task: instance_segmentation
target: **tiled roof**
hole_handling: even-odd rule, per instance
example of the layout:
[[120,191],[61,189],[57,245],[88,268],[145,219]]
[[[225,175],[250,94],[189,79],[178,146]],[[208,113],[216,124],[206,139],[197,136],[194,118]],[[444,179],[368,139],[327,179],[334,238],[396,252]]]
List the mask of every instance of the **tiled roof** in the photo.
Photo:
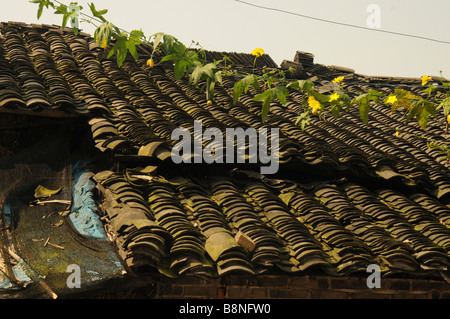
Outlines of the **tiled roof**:
[[[235,106],[232,102],[233,78],[224,79],[223,87],[217,85],[213,105],[208,105],[203,94],[184,80],[175,81],[171,66],[166,63],[153,68],[146,67],[148,48],[140,47],[141,60],[127,59],[121,68],[87,35],[74,36],[70,30],[62,30],[56,27],[2,23],[0,30],[0,109],[12,112],[52,112],[79,116],[89,124],[95,146],[103,152],[113,154],[120,170],[95,172],[109,234],[115,240],[120,254],[135,273],[151,273],[157,270],[170,277],[190,275],[215,276],[236,272],[252,275],[270,271],[279,271],[293,274],[319,270],[332,275],[350,274],[366,270],[367,265],[377,263],[386,274],[404,273],[413,276],[434,276],[446,273],[450,262],[450,208],[446,206],[450,193],[450,173],[437,150],[429,149],[423,136],[443,141],[442,123],[430,117],[426,133],[413,123],[406,126],[398,113],[391,114],[388,106],[380,104],[371,107],[368,125],[362,123],[357,108],[336,118],[327,115],[323,121],[314,116],[304,131],[295,123],[296,116],[303,112],[301,106],[304,96],[292,91],[285,106],[273,101],[266,123],[261,122],[261,104],[252,100],[252,91],[241,97]],[[169,157],[174,143],[170,136],[175,128],[184,127],[193,133],[195,119],[202,122],[204,128],[280,128],[280,170],[276,176],[263,176],[249,164],[236,165],[174,164]],[[421,95],[420,80],[359,75],[351,69],[314,63],[313,55],[298,51],[293,62],[301,66],[303,76],[313,80],[323,91],[330,90],[330,79],[343,75],[346,90],[355,96],[374,88],[387,93],[405,86],[414,94]],[[237,68],[251,68],[253,61],[249,55],[227,54],[238,63]],[[268,55],[258,61],[273,69],[277,66]],[[208,52],[210,59],[217,59],[222,53]],[[397,127],[402,134],[395,137]]]
[[[195,181],[200,177],[164,179],[160,176],[152,177],[136,170],[127,170],[125,175],[108,171],[99,172],[94,178],[100,184],[105,195],[104,209],[125,259],[130,266],[144,272],[153,267],[172,275],[198,274],[218,275],[237,270],[250,274],[259,273],[274,269],[293,273],[319,268],[327,273],[335,275],[365,271],[368,264],[379,264],[388,274],[402,272],[417,276],[430,275],[446,270],[449,264],[448,250],[450,243],[450,209],[430,195],[420,193],[409,196],[390,189],[371,190],[355,183],[343,181],[318,183],[314,186],[291,181],[253,178],[244,171],[236,171],[231,176],[215,175]],[[143,262],[149,269],[142,268]]]

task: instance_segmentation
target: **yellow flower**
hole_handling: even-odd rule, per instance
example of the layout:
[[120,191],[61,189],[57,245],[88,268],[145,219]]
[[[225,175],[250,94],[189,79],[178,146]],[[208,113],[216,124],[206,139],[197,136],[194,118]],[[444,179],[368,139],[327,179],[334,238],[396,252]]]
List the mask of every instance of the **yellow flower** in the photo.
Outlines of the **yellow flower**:
[[339,94],[337,94],[336,92],[330,96],[329,101],[329,102],[336,101],[340,98]]
[[317,101],[313,96],[309,96],[308,101],[308,103],[312,110],[312,114],[314,114],[314,116],[321,107],[320,102]]
[[264,54],[264,50],[261,48],[256,48],[252,51],[252,55],[258,57],[262,56]]
[[447,117],[447,122],[450,123],[450,113]]
[[340,77],[336,77],[335,80],[334,78],[332,82],[334,83],[338,83],[343,81],[344,80],[344,76],[338,76]]
[[210,100],[208,100],[207,103],[208,106],[211,106],[212,105],[212,101]]
[[421,77],[422,81],[422,86],[426,85],[428,82],[432,80],[433,79],[429,76],[425,75]]
[[396,131],[395,137],[396,136],[398,139],[399,135],[399,131]]
[[388,104],[393,104],[397,102],[398,100],[396,96],[394,95],[389,95],[389,97],[387,98],[385,103]]
[[148,59],[146,64],[151,68],[155,67],[154,66],[154,62],[152,58]]
[[102,48],[106,48],[107,46],[107,40],[105,36],[102,40],[101,47]]

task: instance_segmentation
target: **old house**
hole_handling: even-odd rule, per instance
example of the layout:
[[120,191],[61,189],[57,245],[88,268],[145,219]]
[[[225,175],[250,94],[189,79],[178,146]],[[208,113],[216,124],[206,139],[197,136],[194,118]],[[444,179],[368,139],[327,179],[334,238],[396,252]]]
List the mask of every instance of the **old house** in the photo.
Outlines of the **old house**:
[[[86,34],[74,35],[71,30],[52,26],[7,22],[0,25],[0,227],[0,297],[64,297],[77,296],[130,298],[134,296],[166,298],[449,298],[450,206],[450,173],[438,150],[429,148],[423,136],[446,141],[443,124],[431,117],[426,132],[414,123],[405,124],[401,116],[382,103],[372,106],[367,126],[360,120],[358,109],[351,110],[337,119],[327,114],[324,121],[314,116],[304,132],[294,121],[302,111],[302,94],[292,91],[285,106],[273,101],[266,123],[261,123],[261,103],[252,100],[252,90],[233,105],[232,91],[235,78],[226,78],[216,90],[214,103],[208,104],[203,94],[184,79],[176,81],[169,62],[148,68],[149,48],[139,47],[140,60],[127,59],[121,68]],[[261,175],[258,163],[173,163],[170,153],[176,142],[170,136],[180,126],[193,134],[195,121],[201,121],[204,129],[216,128],[223,132],[228,128],[279,128],[279,171],[275,174]],[[293,77],[312,80],[325,91],[334,77],[343,76],[346,90],[355,95],[373,88],[388,93],[395,88],[406,88],[415,94],[421,94],[420,79],[365,76],[347,68],[317,64],[312,54],[298,51],[292,61],[284,61],[281,67],[294,69]],[[253,69],[253,57],[247,54],[227,53],[238,69]],[[278,68],[268,55],[257,60],[257,67]],[[379,284],[370,278],[371,269],[380,270]],[[223,53],[207,52],[207,59],[220,59]]]

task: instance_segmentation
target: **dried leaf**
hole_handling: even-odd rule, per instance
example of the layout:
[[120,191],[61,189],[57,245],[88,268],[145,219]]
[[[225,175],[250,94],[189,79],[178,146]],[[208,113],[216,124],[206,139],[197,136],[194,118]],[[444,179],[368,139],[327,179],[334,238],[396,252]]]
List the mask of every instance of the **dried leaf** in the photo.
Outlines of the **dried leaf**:
[[64,210],[66,211],[61,211],[57,213],[61,216],[65,216],[69,214],[70,212],[70,210]]
[[61,190],[61,188],[54,190],[49,189],[41,185],[39,185],[35,190],[34,198],[46,198],[56,194],[60,192]]
[[51,225],[55,227],[60,227],[64,222],[65,221],[61,220],[53,224]]

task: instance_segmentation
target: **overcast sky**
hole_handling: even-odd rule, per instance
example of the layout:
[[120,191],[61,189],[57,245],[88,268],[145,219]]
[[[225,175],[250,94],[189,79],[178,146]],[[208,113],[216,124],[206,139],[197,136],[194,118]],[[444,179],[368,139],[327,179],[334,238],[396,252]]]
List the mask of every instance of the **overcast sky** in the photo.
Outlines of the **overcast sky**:
[[[413,0],[274,0],[242,0],[249,3],[320,19],[359,26],[358,28],[305,18],[297,15],[254,7],[232,0],[172,0],[168,1],[122,0],[92,0],[98,9],[110,9],[106,17],[112,22],[120,27],[129,31],[142,28],[146,35],[161,32],[172,34],[189,46],[191,40],[197,41],[207,50],[238,52],[250,52],[255,48],[263,48],[279,65],[284,59],[292,60],[297,50],[309,52],[315,54],[315,62],[327,65],[337,65],[352,68],[359,74],[373,75],[419,77],[425,74],[438,76],[441,69],[445,78],[450,79],[450,44],[391,34],[362,28],[373,28],[379,26],[378,30],[396,32],[450,42],[450,0],[431,0],[427,1]],[[0,12],[0,21],[18,21],[32,23],[61,24],[61,15],[55,15],[49,10],[43,14],[40,20],[36,18],[37,6],[27,0],[3,1],[4,3]],[[81,27],[84,31],[93,34],[94,27],[82,22]],[[86,1],[78,1],[84,8],[84,13],[90,13]],[[69,1],[60,0],[68,5]]]

